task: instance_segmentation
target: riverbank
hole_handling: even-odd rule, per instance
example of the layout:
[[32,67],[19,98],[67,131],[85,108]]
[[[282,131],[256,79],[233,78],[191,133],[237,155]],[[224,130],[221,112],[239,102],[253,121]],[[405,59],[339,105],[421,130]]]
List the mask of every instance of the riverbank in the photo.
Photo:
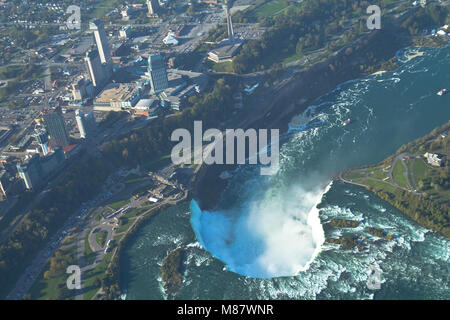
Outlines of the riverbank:
[[155,217],[170,206],[177,205],[178,204],[163,204],[158,207],[154,208],[140,217],[134,223],[128,230],[124,236],[119,242],[117,247],[114,251],[106,272],[106,277],[104,282],[107,286],[101,288],[98,292],[98,294],[103,294],[105,299],[119,299],[121,295],[120,284],[120,263],[122,255],[128,244],[133,240],[136,233],[141,227],[143,225],[150,222]]
[[[437,128],[424,137],[413,141],[399,148],[398,152],[375,165],[344,170],[338,174],[337,179],[346,183],[356,185],[364,188],[391,204],[420,225],[439,233],[450,239],[449,218],[448,214],[450,199],[450,192],[448,186],[449,151],[447,146],[449,142],[450,122],[446,124]],[[424,155],[430,153],[436,154],[440,164],[430,165],[428,158]]]
[[[437,87],[450,81],[450,46],[441,50],[425,49],[425,56],[401,65],[397,69],[380,76],[372,76],[348,82],[317,100],[308,111],[315,120],[289,134],[281,149],[282,171],[268,179],[259,176],[257,170],[243,167],[231,174],[217,210],[207,212],[186,206],[167,209],[139,231],[123,257],[122,287],[127,299],[170,299],[163,287],[160,267],[168,253],[179,247],[186,247],[186,258],[183,263],[184,281],[175,299],[388,299],[448,296],[448,288],[442,285],[446,275],[447,239],[420,226],[394,207],[364,189],[336,181],[320,200],[319,215],[326,238],[338,239],[344,237],[360,240],[369,237],[364,243],[365,250],[347,249],[332,243],[324,243],[321,252],[310,265],[309,269],[296,276],[257,279],[234,272],[234,265],[251,262],[251,252],[241,250],[261,247],[260,256],[277,253],[277,258],[270,261],[281,261],[280,267],[303,263],[302,257],[310,249],[303,244],[310,242],[286,235],[286,229],[280,229],[279,224],[289,226],[289,230],[301,228],[309,209],[305,200],[309,198],[315,186],[342,169],[377,163],[394,153],[403,144],[425,135],[449,117],[448,96],[441,98],[436,96]],[[375,294],[366,288],[367,270],[375,260],[383,271],[386,281]],[[345,219],[362,222],[360,226],[353,228],[328,228],[327,223],[333,219]],[[370,228],[377,228],[395,236],[391,241],[375,236]],[[203,221],[191,223],[192,211],[201,216]],[[291,225],[283,222],[290,216],[298,217]],[[259,235],[264,231],[258,241],[251,241],[254,233]],[[343,126],[343,121],[348,118],[352,119],[351,125]],[[240,228],[234,221],[242,222],[247,229]],[[227,224],[227,216],[234,220]],[[398,52],[401,59],[405,50]],[[422,265],[429,265],[429,269],[424,270]]]
[[[247,118],[238,120],[233,124],[234,128],[279,129],[281,133],[287,131],[290,120],[295,116],[303,112],[317,99],[345,82],[360,78],[372,74],[374,70],[387,71],[395,67],[395,52],[412,44],[412,37],[398,37],[399,31],[395,24],[386,24],[385,29],[375,31],[365,35],[358,39],[350,46],[343,48],[323,61],[316,64],[305,70],[297,70],[290,81],[277,84],[269,90],[264,90],[256,100],[257,104],[250,106],[251,110]],[[222,172],[232,170],[236,166],[216,165],[205,167],[202,177],[198,179],[193,191],[193,196],[204,210],[211,210],[215,208],[222,192],[226,186],[227,182],[219,177]]]
[[[314,100],[345,82],[373,73],[373,69],[381,68],[386,71],[396,66],[389,62],[390,67],[386,68],[386,62],[391,60],[397,51],[408,46],[412,43],[402,37],[401,41],[392,34],[374,32],[356,42],[355,48],[350,52],[344,49],[334,56],[330,57],[325,61],[319,63],[306,70],[296,72],[293,78],[286,83],[277,84],[270,90],[266,90],[254,99],[263,104],[255,104],[250,107],[253,112],[247,117],[239,119],[230,127],[241,128],[278,128],[282,131],[286,131],[290,119],[295,115],[304,111]],[[210,166],[202,166],[197,175],[193,189],[193,197],[199,200],[203,209],[208,210],[213,209],[217,204],[223,191],[227,184],[227,180],[219,177],[223,171],[233,170],[236,166],[223,166],[214,165]],[[377,52],[377,58],[370,58],[369,53]],[[376,48],[382,47],[382,50],[372,50]]]
[[131,226],[126,230],[124,235],[121,238],[117,246],[114,250],[106,271],[105,283],[106,285],[99,289],[95,296],[103,296],[107,299],[115,299],[119,298],[121,294],[120,289],[120,260],[122,254],[129,242],[142,225],[148,222],[161,212],[171,206],[176,206],[190,199],[190,193],[189,189],[185,189],[183,196],[179,199],[166,201],[150,209],[138,216]]

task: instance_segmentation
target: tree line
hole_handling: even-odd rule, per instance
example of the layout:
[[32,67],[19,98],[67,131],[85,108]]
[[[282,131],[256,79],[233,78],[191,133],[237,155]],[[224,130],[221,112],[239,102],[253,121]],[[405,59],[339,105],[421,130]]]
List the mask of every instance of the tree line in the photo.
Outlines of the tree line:
[[217,81],[212,91],[200,96],[192,96],[189,100],[192,107],[184,109],[181,114],[175,117],[171,117],[156,119],[151,125],[115,140],[104,143],[101,148],[103,155],[108,159],[116,166],[132,166],[141,165],[156,160],[162,156],[167,155],[175,144],[169,140],[174,129],[183,128],[193,132],[193,124],[195,120],[202,120],[204,129],[216,126],[229,118],[233,110],[232,105],[232,97],[233,91],[237,86],[236,82],[229,79],[222,78]]
[[[264,26],[270,28],[257,40],[251,40],[244,44],[240,52],[233,61],[233,71],[239,74],[263,70],[270,64],[270,60],[278,60],[274,55],[287,57],[296,54],[300,57],[315,50],[323,48],[333,50],[351,43],[358,35],[369,31],[366,26],[367,15],[365,11],[370,4],[378,5],[382,8],[386,8],[393,1],[374,1],[370,3],[366,1],[334,0],[315,0],[313,1],[305,1],[298,7],[291,7],[280,14],[266,18],[260,23]],[[444,23],[449,11],[446,8],[435,4],[431,4],[424,8],[417,9],[402,25],[402,30],[411,34],[417,34],[419,30]],[[210,35],[220,38],[225,37],[224,27],[211,31]],[[241,13],[238,17],[238,21],[244,21],[245,14]]]
[[[64,223],[71,214],[80,207],[81,203],[91,200],[95,195],[99,193],[106,180],[107,176],[117,167],[143,164],[150,160],[155,159],[171,150],[172,146],[170,139],[171,133],[178,128],[193,130],[193,120],[202,120],[204,128],[216,126],[230,117],[232,110],[232,94],[237,85],[235,81],[228,79],[218,79],[212,91],[198,96],[191,97],[190,102],[192,107],[185,110],[179,115],[163,119],[158,119],[149,126],[142,128],[115,140],[102,144],[102,156],[98,158],[89,157],[84,161],[75,164],[64,172],[60,181],[37,203],[33,204],[31,209],[5,241],[0,244],[0,296],[6,295],[19,275],[17,270],[22,270],[49,239]],[[111,282],[110,272],[104,285],[112,292],[117,292],[118,288],[116,282]],[[106,126],[121,116],[111,116],[105,121]]]

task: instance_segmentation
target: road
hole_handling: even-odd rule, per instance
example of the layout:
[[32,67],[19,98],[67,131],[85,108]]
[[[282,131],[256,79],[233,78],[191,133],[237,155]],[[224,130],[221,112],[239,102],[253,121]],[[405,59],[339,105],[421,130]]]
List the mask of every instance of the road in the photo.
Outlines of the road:
[[[48,261],[54,254],[54,253],[62,244],[61,240],[67,232],[75,226],[81,227],[82,222],[81,217],[88,212],[81,209],[75,212],[67,221],[64,225],[55,235],[51,237],[48,243],[39,252],[19,279],[11,292],[5,299],[21,299],[24,294],[28,292],[34,282],[40,274]],[[110,128],[105,131],[100,139],[90,140],[86,141],[84,148],[88,151],[81,153],[81,159],[78,159],[72,163],[80,161],[85,157],[94,154],[99,154],[98,148],[102,142],[114,138],[119,134],[133,130],[137,127],[146,126],[149,122],[130,124],[127,117],[119,121]],[[4,241],[11,233],[14,229],[23,219],[28,211],[32,208],[33,202],[41,200],[40,199],[50,190],[46,188],[40,192],[34,200],[26,208],[21,216],[8,230],[2,237],[0,241]],[[51,185],[55,185],[64,174],[65,169],[60,172],[56,179],[51,182]],[[107,200],[101,199],[102,193],[93,200],[96,204]],[[84,243],[77,245],[82,247],[84,252]],[[79,242],[84,241],[83,237]]]
[[[358,182],[346,179],[345,176],[348,172],[360,173],[364,174],[364,179],[366,179],[383,183],[388,184],[394,187],[414,194],[418,196],[424,195],[420,192],[416,191],[411,183],[408,172],[408,168],[404,162],[404,158],[408,157],[410,155],[406,153],[402,153],[395,156],[388,170],[387,175],[388,180],[383,180],[371,177],[370,176],[371,172],[371,168],[363,168],[347,170],[341,171],[338,175],[338,179],[346,183],[357,185],[362,187],[366,187],[366,185]],[[408,188],[403,187],[399,185],[393,176],[393,172],[395,165],[399,161],[400,161],[404,169],[402,174],[405,178]],[[414,159],[417,156],[415,155],[411,157]],[[414,175],[412,174],[412,178],[414,179]],[[412,169],[412,163],[410,167]]]
[[[58,248],[62,246],[62,242],[71,229],[76,228],[80,228],[80,230],[85,230],[84,226],[88,223],[84,219],[89,210],[86,208],[81,208],[75,212],[55,234],[50,239],[43,249],[39,251],[34,259],[19,279],[12,290],[5,299],[8,300],[14,300],[21,299],[25,293],[29,291],[32,285],[44,269],[49,260],[54,254]],[[84,241],[83,232],[77,237],[78,240],[77,255],[82,252],[84,255]],[[95,199],[91,201],[93,207],[105,201],[104,191],[95,197]]]

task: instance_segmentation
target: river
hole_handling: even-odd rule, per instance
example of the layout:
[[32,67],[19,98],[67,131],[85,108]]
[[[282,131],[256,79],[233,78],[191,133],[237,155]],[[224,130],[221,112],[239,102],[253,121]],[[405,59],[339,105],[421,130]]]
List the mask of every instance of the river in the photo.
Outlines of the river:
[[[162,288],[160,266],[168,252],[182,246],[187,251],[184,266],[185,280],[176,298],[185,299],[450,299],[448,274],[449,241],[440,235],[419,226],[393,207],[362,188],[338,182],[330,183],[332,175],[343,169],[366,164],[375,164],[394,152],[403,144],[425,135],[450,119],[450,95],[440,97],[435,94],[440,89],[450,86],[450,46],[438,49],[422,48],[400,50],[397,54],[399,65],[395,70],[344,83],[331,92],[321,97],[302,114],[303,122],[291,121],[288,132],[281,135],[280,164],[278,172],[271,176],[261,176],[256,166],[241,166],[234,171],[215,212],[202,211],[195,199],[191,202],[167,209],[138,231],[122,257],[121,266],[121,286],[125,299],[167,299]],[[391,241],[369,237],[364,251],[348,250],[324,242],[325,238],[347,235],[367,236],[366,230],[368,226],[381,228],[397,236]],[[345,218],[364,221],[356,229],[327,229],[324,224],[332,218]],[[374,268],[381,273],[380,289],[374,289],[366,284]],[[348,126],[342,125],[346,119],[352,120]],[[424,53],[411,59],[419,51]]]

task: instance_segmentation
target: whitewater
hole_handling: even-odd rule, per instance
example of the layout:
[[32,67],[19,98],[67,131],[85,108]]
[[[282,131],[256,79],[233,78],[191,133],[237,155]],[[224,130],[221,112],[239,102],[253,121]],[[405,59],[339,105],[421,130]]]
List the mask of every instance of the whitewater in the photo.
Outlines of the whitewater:
[[[138,232],[136,239],[127,250],[122,263],[123,274],[121,286],[128,299],[165,299],[158,278],[160,271],[158,266],[170,250],[182,246],[187,254],[184,263],[185,281],[176,298],[183,299],[430,299],[450,299],[448,275],[449,241],[437,233],[424,229],[387,203],[362,188],[336,181],[332,183],[330,178],[342,169],[379,162],[397,150],[401,145],[424,135],[450,119],[450,97],[438,98],[435,93],[445,84],[450,85],[450,46],[438,49],[414,48],[424,53],[411,59],[411,49],[398,52],[400,65],[397,69],[345,83],[312,104],[301,118],[307,121],[292,121],[287,132],[281,136],[279,171],[272,176],[260,176],[256,166],[240,166],[233,172],[216,208],[210,212],[203,209],[195,199],[188,204],[169,209],[156,217]],[[341,248],[324,240],[346,235],[364,239],[364,250]],[[380,290],[372,290],[366,286],[370,269],[375,266],[382,270],[382,285]],[[330,228],[326,223],[335,218],[362,221],[356,229]],[[367,233],[366,227],[380,228],[396,235],[392,241],[376,238]],[[349,118],[353,121],[346,127],[342,123]]]
[[[211,252],[218,258],[227,264],[226,269],[247,276],[258,278],[269,278],[279,276],[292,276],[303,270],[306,270],[311,262],[318,253],[325,239],[324,234],[316,206],[320,203],[323,195],[331,186],[331,182],[325,189],[312,192],[307,192],[299,186],[292,187],[285,192],[278,191],[276,195],[267,196],[271,192],[266,192],[266,199],[252,199],[245,204],[240,215],[233,214],[232,210],[225,212],[214,212],[202,211],[195,200],[192,200],[190,207],[192,214],[190,221],[201,246]],[[209,226],[205,229],[201,226]]]

